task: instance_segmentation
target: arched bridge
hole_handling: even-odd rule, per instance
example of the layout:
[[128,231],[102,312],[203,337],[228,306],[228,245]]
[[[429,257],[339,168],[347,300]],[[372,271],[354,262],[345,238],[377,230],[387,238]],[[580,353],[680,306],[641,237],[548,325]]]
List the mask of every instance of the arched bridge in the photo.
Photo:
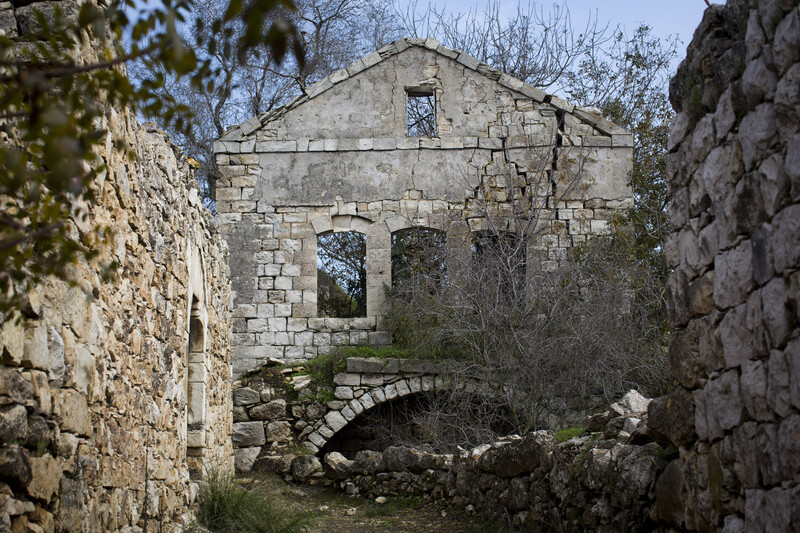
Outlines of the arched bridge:
[[306,447],[317,451],[323,448],[330,439],[361,414],[380,404],[418,393],[449,389],[452,383],[452,367],[434,361],[411,359],[349,358],[347,362],[347,372],[334,375],[335,395],[338,401],[328,402],[326,414],[315,424],[313,430],[301,439]]

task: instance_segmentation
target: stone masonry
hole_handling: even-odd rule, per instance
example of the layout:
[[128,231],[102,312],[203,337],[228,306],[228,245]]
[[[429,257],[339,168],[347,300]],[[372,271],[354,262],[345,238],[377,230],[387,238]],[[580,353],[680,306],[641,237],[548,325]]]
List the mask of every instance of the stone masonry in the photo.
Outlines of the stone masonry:
[[670,96],[677,113],[671,125],[669,171],[670,219],[675,230],[665,245],[669,264],[674,270],[669,281],[669,309],[673,332],[668,352],[678,386],[670,396],[650,404],[650,424],[659,419],[659,428],[680,450],[680,456],[668,465],[656,488],[659,517],[679,529],[734,532],[797,531],[800,526],[800,302],[800,6],[792,0],[729,1],[727,5],[709,7],[671,86]]
[[[334,399],[323,404],[315,400],[307,387],[311,377],[303,376],[294,378],[293,389],[299,392],[299,399],[290,402],[277,397],[275,389],[256,390],[250,387],[238,387],[233,392],[234,413],[233,440],[237,472],[249,472],[258,461],[266,466],[258,469],[275,470],[271,465],[288,464],[292,459],[281,459],[277,455],[288,455],[287,449],[297,450],[299,446],[305,453],[318,454],[333,437],[361,414],[381,404],[412,395],[447,390],[454,384],[449,375],[453,369],[445,364],[425,360],[365,358],[350,357],[347,361],[347,371],[334,375]],[[457,382],[454,386],[478,388],[476,384]]]
[[[76,232],[84,232],[96,223],[114,230],[113,245],[100,250],[99,262],[78,262],[68,272],[73,284],[52,278],[28,296],[21,321],[8,316],[0,328],[0,532],[175,531],[188,522],[198,487],[193,479],[209,467],[232,470],[230,340],[228,250],[200,196],[189,161],[156,129],[139,125],[132,111],[110,109],[98,129],[109,131],[107,141],[99,154],[108,169],[94,183],[98,200],[91,208],[89,220],[69,220]],[[36,29],[35,8],[52,14],[55,1],[15,7],[0,1],[0,28],[13,38]],[[109,282],[103,281],[101,265],[114,260],[120,265]],[[134,162],[112,145],[123,138],[139,158]],[[58,2],[66,12],[77,12],[76,4]],[[90,47],[80,60],[96,60]]]
[[[218,218],[229,245],[235,301],[232,346],[235,377],[263,365],[272,357],[290,362],[311,359],[340,345],[385,345],[391,341],[381,320],[387,304],[384,288],[391,285],[391,234],[407,228],[431,228],[446,233],[448,250],[469,249],[471,233],[504,224],[516,201],[540,206],[535,227],[527,241],[529,263],[553,269],[568,248],[591,234],[606,232],[615,209],[632,205],[632,194],[626,182],[632,154],[632,135],[590,111],[528,86],[460,52],[442,46],[434,40],[401,39],[323,79],[286,107],[248,120],[226,133],[214,147],[221,177],[216,184]],[[350,319],[317,316],[317,235],[332,232],[355,231],[366,235],[366,317]],[[434,99],[436,136],[411,136],[406,129],[406,101],[422,91]]]

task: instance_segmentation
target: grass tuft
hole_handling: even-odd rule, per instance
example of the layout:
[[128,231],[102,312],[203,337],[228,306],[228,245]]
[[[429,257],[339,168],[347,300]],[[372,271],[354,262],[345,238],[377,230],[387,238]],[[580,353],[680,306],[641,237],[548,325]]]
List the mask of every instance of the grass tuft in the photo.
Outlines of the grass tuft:
[[561,429],[555,432],[554,436],[556,443],[562,443],[570,440],[583,434],[584,432],[583,427],[576,427],[572,428]]
[[293,514],[276,508],[265,492],[256,485],[245,487],[238,483],[231,475],[212,470],[200,487],[199,498],[199,508],[197,518],[199,524],[215,533],[290,533],[299,531],[306,521],[306,515]]

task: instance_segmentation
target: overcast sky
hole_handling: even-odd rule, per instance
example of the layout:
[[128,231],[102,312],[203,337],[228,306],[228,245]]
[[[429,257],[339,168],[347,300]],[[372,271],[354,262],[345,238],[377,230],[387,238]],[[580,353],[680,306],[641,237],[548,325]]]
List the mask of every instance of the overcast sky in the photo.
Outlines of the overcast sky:
[[[583,28],[590,14],[597,17],[600,25],[610,22],[611,27],[619,25],[630,34],[642,23],[652,26],[654,34],[661,37],[677,34],[682,43],[678,46],[679,60],[684,58],[686,49],[706,7],[705,0],[567,0],[575,28]],[[456,12],[467,11],[470,7],[482,10],[486,2],[481,0],[431,0],[432,4],[438,7],[445,6],[449,10]],[[510,15],[516,11],[518,0],[501,0],[501,9]],[[548,9],[553,1],[537,1],[537,5]],[[424,0],[419,0],[419,6],[428,5]],[[527,5],[527,0],[520,0],[523,6]],[[399,0],[401,5],[406,0]]]

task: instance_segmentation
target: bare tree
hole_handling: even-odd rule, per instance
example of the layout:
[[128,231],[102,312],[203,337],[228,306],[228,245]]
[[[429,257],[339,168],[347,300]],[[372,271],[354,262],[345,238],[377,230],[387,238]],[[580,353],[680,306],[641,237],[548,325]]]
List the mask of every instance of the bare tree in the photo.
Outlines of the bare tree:
[[[242,55],[231,45],[244,37],[248,29],[243,22],[236,20],[221,25],[213,22],[221,19],[228,5],[223,0],[196,0],[195,5],[198,23],[180,28],[180,33],[187,46],[193,47],[200,61],[206,61],[211,80],[200,86],[185,78],[162,72],[165,82],[161,91],[191,109],[195,115],[189,131],[173,129],[157,115],[149,116],[173,135],[175,142],[200,164],[198,179],[206,188],[206,196],[211,196],[210,188],[216,175],[212,149],[213,143],[231,126],[285,104],[306,91],[309,86],[334,71],[343,68],[360,57],[399,37],[400,28],[391,6],[391,0],[301,0],[295,3],[297,10],[275,10],[265,24],[285,19],[298,29],[298,45],[304,49],[304,62],[289,54],[281,64],[271,60],[272,49],[266,46],[251,47]],[[130,68],[133,80],[148,80],[150,65],[139,64]]]
[[557,90],[565,88],[566,76],[576,64],[594,49],[603,46],[611,36],[608,25],[598,24],[597,15],[589,16],[584,28],[575,28],[566,2],[553,5],[549,11],[531,1],[526,4],[518,3],[515,14],[506,18],[501,14],[501,0],[488,0],[482,11],[472,7],[467,13],[454,13],[443,8],[438,9],[430,5],[421,9],[418,0],[412,0],[404,11],[398,13],[406,33],[419,38],[435,37],[448,47],[464,51],[492,66],[531,85],[545,89]]

